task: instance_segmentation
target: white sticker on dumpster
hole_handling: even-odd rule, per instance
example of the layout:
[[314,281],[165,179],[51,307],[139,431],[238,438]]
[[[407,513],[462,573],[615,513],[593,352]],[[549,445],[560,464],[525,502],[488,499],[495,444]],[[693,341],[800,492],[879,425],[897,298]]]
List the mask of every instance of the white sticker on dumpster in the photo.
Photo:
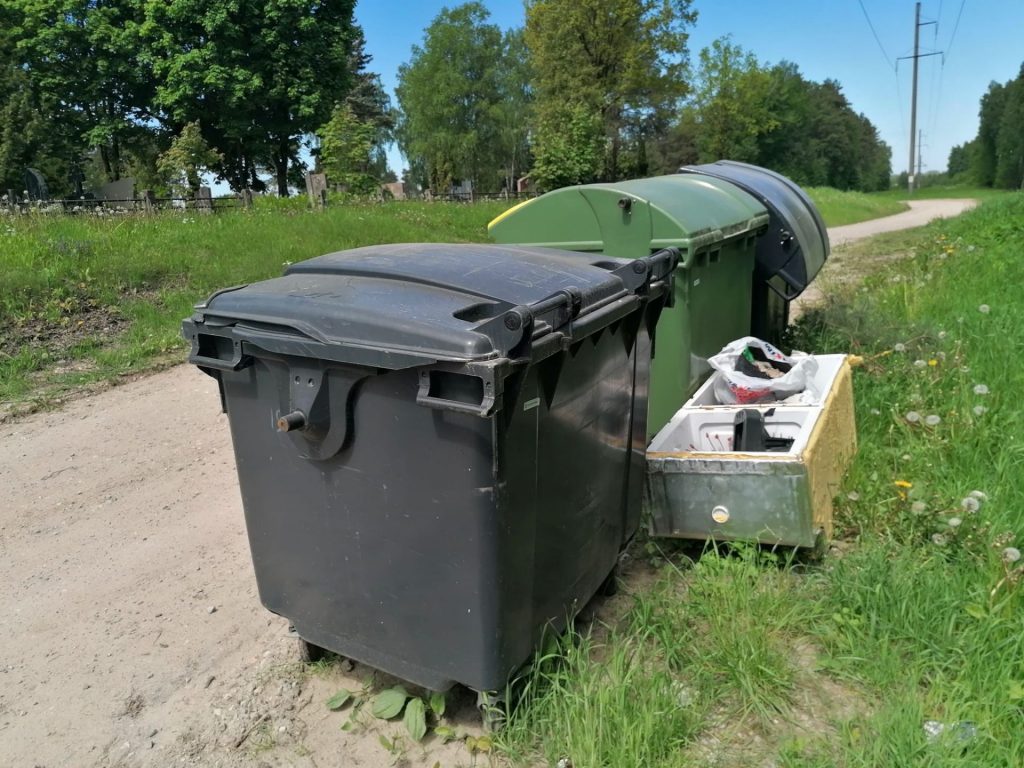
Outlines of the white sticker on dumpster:
[[527,411],[538,407],[540,403],[540,398],[535,398],[525,401],[523,409],[525,411]]

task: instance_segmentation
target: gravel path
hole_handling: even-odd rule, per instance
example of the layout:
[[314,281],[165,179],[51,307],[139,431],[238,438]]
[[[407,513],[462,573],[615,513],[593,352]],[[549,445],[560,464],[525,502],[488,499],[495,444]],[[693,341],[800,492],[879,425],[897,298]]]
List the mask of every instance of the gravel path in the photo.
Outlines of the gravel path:
[[822,288],[830,275],[844,271],[845,265],[843,246],[880,234],[919,227],[936,219],[954,217],[976,206],[979,201],[971,199],[934,199],[909,201],[910,210],[885,217],[828,229],[829,238],[833,250],[820,276],[825,280],[819,279],[791,304],[790,321],[796,320],[806,308],[820,302],[824,298]]
[[[368,723],[347,733],[339,729],[346,716],[327,712],[322,703],[341,686],[356,689],[376,679],[370,670],[335,668],[313,676],[293,663],[296,643],[285,636],[285,622],[262,609],[255,590],[226,419],[220,412],[216,383],[190,366],[179,366],[69,403],[57,411],[32,415],[0,426],[0,616],[0,765],[20,766],[319,765],[387,766],[391,760],[379,743],[380,732],[395,733],[397,726]],[[829,231],[836,244],[962,212],[974,201],[915,201],[910,212]],[[470,760],[461,746],[433,744],[408,749],[406,765],[453,764]],[[456,712],[456,722],[469,729],[473,714],[471,703]]]

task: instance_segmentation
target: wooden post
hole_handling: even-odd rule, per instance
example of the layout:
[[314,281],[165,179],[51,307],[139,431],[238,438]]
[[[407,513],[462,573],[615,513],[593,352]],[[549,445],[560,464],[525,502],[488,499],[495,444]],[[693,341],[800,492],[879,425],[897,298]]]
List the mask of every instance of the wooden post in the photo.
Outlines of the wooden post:
[[142,197],[143,209],[146,214],[151,214],[156,212],[156,200],[155,193],[151,190],[142,190]]
[[327,181],[326,174],[322,173],[307,173],[306,180],[307,193],[309,197],[311,205],[316,209],[321,210],[325,208],[327,203]]
[[242,207],[246,209],[251,209],[253,205],[253,193],[250,188],[246,188],[240,191],[240,198]]
[[195,199],[195,205],[199,214],[204,215],[209,215],[213,213],[212,194],[210,187],[200,186],[197,191]]

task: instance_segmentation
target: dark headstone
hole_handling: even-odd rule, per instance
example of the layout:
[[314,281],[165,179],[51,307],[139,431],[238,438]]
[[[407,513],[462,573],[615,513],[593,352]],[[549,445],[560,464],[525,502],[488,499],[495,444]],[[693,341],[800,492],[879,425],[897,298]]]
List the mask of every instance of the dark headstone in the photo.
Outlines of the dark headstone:
[[48,185],[42,175],[38,170],[31,168],[26,168],[24,175],[25,190],[27,191],[29,200],[36,201],[49,199]]

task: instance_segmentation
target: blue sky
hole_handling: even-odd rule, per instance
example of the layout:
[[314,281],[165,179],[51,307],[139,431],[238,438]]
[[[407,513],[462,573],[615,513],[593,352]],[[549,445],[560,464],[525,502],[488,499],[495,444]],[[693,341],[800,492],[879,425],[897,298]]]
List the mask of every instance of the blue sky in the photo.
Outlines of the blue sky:
[[[690,38],[691,57],[720,35],[732,34],[734,42],[755,54],[762,62],[793,61],[811,80],[838,79],[854,109],[867,115],[893,150],[893,171],[905,170],[908,161],[912,61],[900,61],[898,75],[891,66],[896,57],[912,54],[914,0],[862,0],[880,41],[876,42],[858,0],[695,0],[699,16]],[[940,22],[921,29],[921,51],[946,50],[948,55],[920,59],[918,125],[924,132],[922,156],[925,170],[944,170],[950,148],[976,136],[978,101],[992,79],[1003,82],[1015,76],[1024,60],[1024,0],[923,0],[922,19]],[[371,69],[380,73],[387,88],[393,92],[398,66],[409,59],[411,46],[422,41],[423,30],[443,7],[459,4],[440,0],[359,0],[355,15],[365,31],[368,52],[373,56]],[[484,0],[494,22],[505,29],[523,24],[523,4],[517,0]],[[389,153],[390,164],[400,174],[403,161],[396,148]],[[953,39],[958,14],[961,18]]]

